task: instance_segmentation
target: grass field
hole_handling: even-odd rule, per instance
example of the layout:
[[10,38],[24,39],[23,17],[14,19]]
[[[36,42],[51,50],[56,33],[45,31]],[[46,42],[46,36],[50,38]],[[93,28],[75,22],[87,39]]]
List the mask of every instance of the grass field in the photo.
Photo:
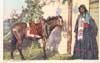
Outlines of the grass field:
[[[28,48],[25,50],[23,50],[23,53],[26,60],[43,60],[43,53],[41,48],[34,48],[32,49]],[[63,55],[57,54],[53,55],[48,55],[48,59],[46,60],[66,60],[67,59],[67,55],[65,54]],[[10,54],[10,52],[7,52],[5,50],[3,56],[4,60],[10,60],[11,59]],[[14,53],[14,59],[16,60],[20,60],[21,59],[18,51],[16,50]]]
[[[23,50],[23,54],[26,60],[43,60],[43,53],[42,48],[38,48],[37,46],[38,46],[36,43],[30,42],[31,43],[27,42],[25,43],[24,41]],[[47,56],[48,57],[47,60],[67,60],[68,59],[68,55],[66,54],[61,55],[56,53],[55,54],[51,54],[54,52],[50,53],[48,51]],[[8,42],[4,42],[4,46],[3,59],[6,60],[10,60],[11,59],[10,54],[10,43]],[[18,50],[15,50],[14,55],[14,59],[17,60],[21,60]]]

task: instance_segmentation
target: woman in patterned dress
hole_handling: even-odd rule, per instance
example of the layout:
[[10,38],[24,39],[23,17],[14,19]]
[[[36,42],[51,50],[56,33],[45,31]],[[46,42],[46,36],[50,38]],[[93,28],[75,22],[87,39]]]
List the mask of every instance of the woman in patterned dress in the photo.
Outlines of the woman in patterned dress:
[[80,5],[79,10],[80,13],[77,19],[74,32],[75,32],[76,36],[75,37],[76,41],[75,39],[74,53],[73,55],[75,58],[82,59],[98,59],[98,48],[96,39],[97,31],[98,30],[94,20],[93,19],[88,12],[85,6],[86,5]]

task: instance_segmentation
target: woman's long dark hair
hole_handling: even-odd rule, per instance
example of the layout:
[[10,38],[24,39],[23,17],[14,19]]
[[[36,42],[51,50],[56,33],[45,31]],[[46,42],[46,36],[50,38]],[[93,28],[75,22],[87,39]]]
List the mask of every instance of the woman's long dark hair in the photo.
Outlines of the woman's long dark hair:
[[83,4],[79,6],[79,11],[80,13],[80,8],[83,8],[85,11],[85,13],[89,11],[87,10],[85,5]]

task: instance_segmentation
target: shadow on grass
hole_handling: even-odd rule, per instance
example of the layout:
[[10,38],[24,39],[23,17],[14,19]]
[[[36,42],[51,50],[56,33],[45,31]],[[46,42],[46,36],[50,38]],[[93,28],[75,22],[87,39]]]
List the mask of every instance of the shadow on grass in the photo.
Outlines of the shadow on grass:
[[51,57],[52,57],[57,53],[52,52],[54,53],[48,52],[46,53],[47,57],[48,58],[44,58],[44,54],[41,48],[41,51],[37,54],[33,56],[30,60],[47,60]]
[[[38,42],[28,38],[23,40],[22,45],[23,49],[26,49],[28,47],[32,47],[30,46],[34,45],[33,47],[37,46],[37,45]],[[4,51],[9,51],[7,52],[11,51],[11,42],[5,42],[4,40],[3,47]],[[36,44],[36,45],[35,45],[35,44]]]

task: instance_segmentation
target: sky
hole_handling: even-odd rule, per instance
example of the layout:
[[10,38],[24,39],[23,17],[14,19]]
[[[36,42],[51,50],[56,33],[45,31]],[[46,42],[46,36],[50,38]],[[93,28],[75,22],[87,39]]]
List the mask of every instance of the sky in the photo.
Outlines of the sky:
[[3,0],[3,19],[5,19],[10,18],[13,10],[15,9],[17,13],[20,13],[22,9],[22,6],[26,6],[25,1],[26,0]]

